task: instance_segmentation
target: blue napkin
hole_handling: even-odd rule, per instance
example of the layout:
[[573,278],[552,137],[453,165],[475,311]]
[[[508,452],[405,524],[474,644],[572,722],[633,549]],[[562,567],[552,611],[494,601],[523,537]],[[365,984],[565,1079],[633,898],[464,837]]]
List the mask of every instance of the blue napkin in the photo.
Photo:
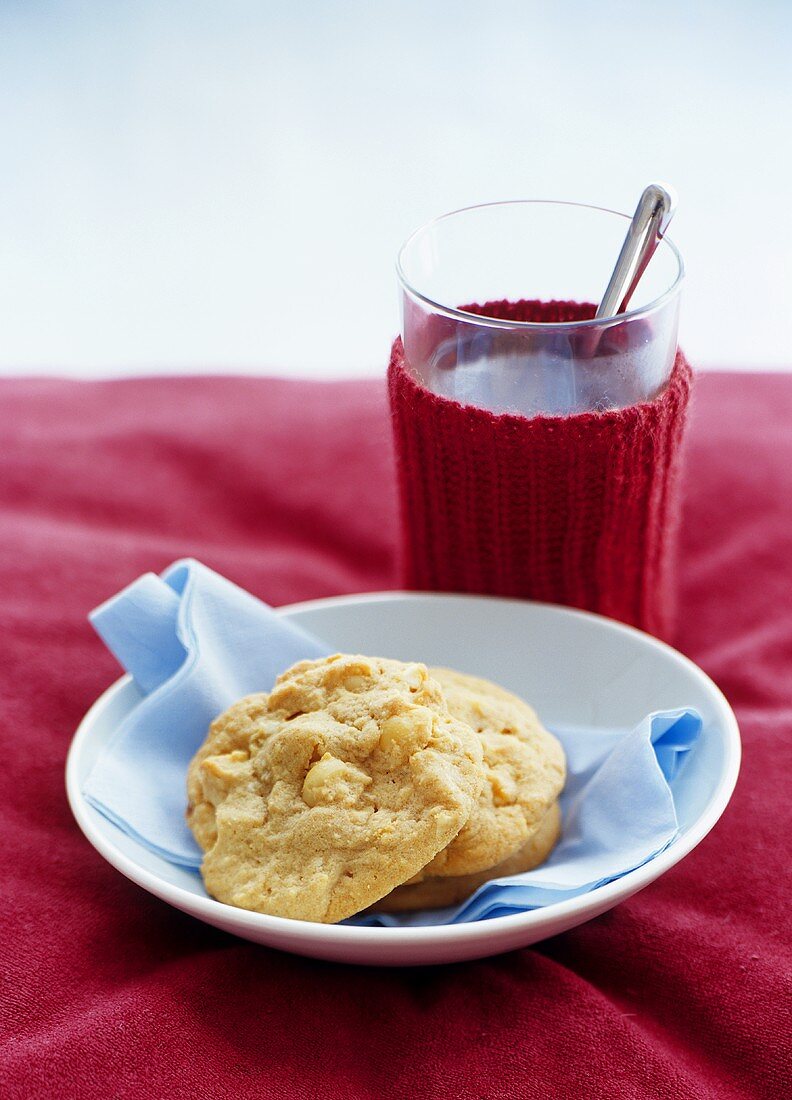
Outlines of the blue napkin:
[[186,824],[186,773],[190,760],[203,741],[211,721],[241,696],[270,689],[277,675],[300,659],[320,657],[333,652],[326,644],[290,624],[262,602],[195,560],[174,562],[160,577],[148,572],[90,614],[92,625],[143,693],[143,697],[119,728],[94,766],[83,789],[88,802],[143,845],[171,862],[198,869],[202,854]]
[[[175,864],[198,869],[202,855],[184,821],[186,770],[212,719],[242,695],[270,689],[277,674],[298,660],[332,653],[334,647],[285,621],[271,608],[198,562],[184,559],[160,575],[146,574],[90,614],[94,627],[137,684],[142,697],[107,744],[83,786],[87,801],[143,846]],[[535,908],[594,889],[647,862],[671,843],[678,832],[672,783],[702,729],[698,713],[684,708],[648,715],[634,730],[595,728],[553,728],[567,753],[568,779],[561,801],[564,820],[562,839],[547,862],[538,870],[489,882],[459,907],[411,914],[352,917],[355,923],[403,926],[471,921]]]

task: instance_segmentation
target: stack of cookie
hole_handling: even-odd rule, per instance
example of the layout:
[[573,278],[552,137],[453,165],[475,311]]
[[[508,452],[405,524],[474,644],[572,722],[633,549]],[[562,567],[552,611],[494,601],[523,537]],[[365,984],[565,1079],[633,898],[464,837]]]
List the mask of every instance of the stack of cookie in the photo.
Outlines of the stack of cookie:
[[297,664],[279,677],[271,693],[247,696],[215,720],[189,768],[187,821],[204,853],[202,873],[207,890],[220,901],[266,914],[332,924],[372,906],[384,911],[430,908],[458,903],[489,879],[528,870],[545,860],[561,832],[557,799],[565,779],[564,751],[526,703],[488,681],[444,669],[363,656],[339,655]]

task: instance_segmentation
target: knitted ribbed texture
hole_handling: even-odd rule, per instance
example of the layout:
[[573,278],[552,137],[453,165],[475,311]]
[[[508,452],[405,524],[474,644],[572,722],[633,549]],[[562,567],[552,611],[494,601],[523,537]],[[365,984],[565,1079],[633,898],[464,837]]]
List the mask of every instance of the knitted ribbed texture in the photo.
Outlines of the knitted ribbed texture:
[[[678,352],[669,385],[654,401],[617,410],[558,417],[496,414],[435,395],[418,384],[406,368],[400,339],[393,346],[389,370],[389,389],[397,455],[403,532],[402,579],[409,588],[532,598],[596,611],[668,638],[674,614],[673,562],[679,511],[677,484],[682,437],[691,384],[691,371],[683,355]],[[556,319],[559,303],[496,303],[497,315],[524,320],[547,320]],[[590,306],[580,305],[577,319],[592,315]]]

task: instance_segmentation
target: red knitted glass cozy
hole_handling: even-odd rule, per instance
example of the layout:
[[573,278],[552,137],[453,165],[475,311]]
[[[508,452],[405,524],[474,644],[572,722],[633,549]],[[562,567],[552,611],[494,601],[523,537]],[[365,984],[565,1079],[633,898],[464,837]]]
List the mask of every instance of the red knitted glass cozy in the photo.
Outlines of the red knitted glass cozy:
[[[654,400],[622,409],[560,416],[497,414],[439,396],[419,385],[406,368],[401,340],[394,341],[388,375],[401,501],[403,583],[412,589],[489,594],[537,599],[597,611],[666,638],[670,636],[675,608],[673,566],[679,514],[678,480],[682,441],[692,378],[685,356],[678,352],[669,383]],[[521,320],[551,320],[547,310],[556,306],[525,302]],[[580,317],[590,316],[590,306],[580,306]],[[514,318],[515,303],[502,304]]]

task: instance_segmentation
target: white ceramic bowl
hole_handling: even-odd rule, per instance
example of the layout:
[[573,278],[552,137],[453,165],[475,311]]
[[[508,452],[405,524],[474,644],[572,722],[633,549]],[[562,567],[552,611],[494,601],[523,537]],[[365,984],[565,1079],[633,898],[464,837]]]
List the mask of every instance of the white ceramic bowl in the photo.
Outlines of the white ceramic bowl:
[[721,692],[696,665],[668,646],[636,630],[595,615],[544,604],[467,596],[384,593],[318,600],[280,609],[286,618],[332,642],[340,651],[359,652],[447,666],[490,678],[529,700],[548,724],[631,727],[651,711],[682,706],[696,707],[704,719],[704,732],[674,786],[680,826],[678,839],[655,859],[611,883],[576,898],[525,913],[465,924],[414,928],[390,928],[316,924],[257,914],[220,903],[206,895],[197,876],[150,853],[85,802],[81,788],[96,756],[140,695],[128,676],[107,690],[87,713],[75,735],[67,763],[67,793],[76,820],[91,843],[114,867],[140,886],[187,913],[243,938],[306,956],[360,964],[403,965],[444,963],[487,956],[534,943],[597,916],[652,882],[690,852],[717,822],[732,794],[739,768],[740,742],[736,718]]

